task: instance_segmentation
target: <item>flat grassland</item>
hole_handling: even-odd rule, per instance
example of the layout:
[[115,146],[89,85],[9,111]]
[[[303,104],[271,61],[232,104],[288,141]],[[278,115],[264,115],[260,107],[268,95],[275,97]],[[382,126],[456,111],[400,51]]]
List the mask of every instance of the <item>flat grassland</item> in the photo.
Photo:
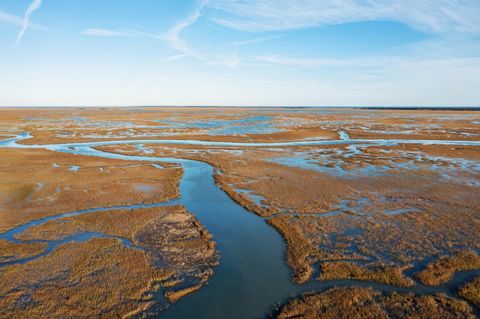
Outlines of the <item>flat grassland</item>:
[[49,255],[22,265],[8,266],[0,271],[0,276],[2,284],[0,288],[0,316],[6,318],[44,317],[46,313],[50,317],[75,317],[79,318],[106,317],[114,317],[119,314],[128,315],[136,313],[147,308],[150,302],[148,292],[155,282],[169,278],[167,274],[153,267],[146,256],[140,251],[122,246],[120,242],[114,239],[93,239],[83,243],[73,243],[62,245]]
[[156,169],[149,163],[128,162],[119,160],[98,159],[94,157],[65,154],[51,151],[36,149],[5,149],[0,149],[0,233],[27,222],[37,219],[69,212],[100,207],[106,207],[128,205],[139,203],[165,202],[179,196],[178,184],[182,174],[181,168]]

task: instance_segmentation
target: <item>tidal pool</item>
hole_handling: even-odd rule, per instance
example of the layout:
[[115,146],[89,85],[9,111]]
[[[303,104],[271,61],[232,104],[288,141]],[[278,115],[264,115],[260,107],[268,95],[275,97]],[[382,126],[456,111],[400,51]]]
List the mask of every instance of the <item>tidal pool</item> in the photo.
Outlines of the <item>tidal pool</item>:
[[221,120],[210,119],[206,120],[201,120],[190,122],[185,122],[184,119],[174,119],[158,120],[157,122],[164,125],[163,128],[186,129],[202,129],[206,130],[206,133],[210,135],[234,135],[257,134],[266,134],[281,131],[272,123],[273,117],[262,115],[256,115],[243,118],[237,118]]

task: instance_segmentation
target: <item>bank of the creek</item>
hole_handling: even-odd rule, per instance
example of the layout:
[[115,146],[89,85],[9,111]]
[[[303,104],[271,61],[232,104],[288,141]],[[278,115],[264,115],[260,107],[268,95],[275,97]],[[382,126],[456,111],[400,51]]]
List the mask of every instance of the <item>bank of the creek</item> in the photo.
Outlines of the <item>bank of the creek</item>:
[[[319,281],[313,280],[301,285],[294,284],[291,279],[291,272],[285,261],[285,244],[279,233],[260,217],[247,211],[235,202],[215,184],[213,167],[205,163],[193,160],[125,155],[100,151],[92,147],[105,145],[128,144],[147,144],[151,143],[204,145],[227,146],[276,146],[317,145],[336,143],[371,143],[375,145],[396,144],[404,141],[374,140],[305,141],[282,143],[233,143],[193,141],[159,141],[145,140],[39,145],[27,145],[17,144],[20,140],[30,137],[26,133],[17,138],[0,141],[0,147],[25,148],[44,148],[52,151],[114,159],[176,163],[182,165],[185,173],[180,183],[180,198],[172,202],[122,207],[106,207],[74,212],[30,222],[0,235],[0,239],[16,240],[15,236],[32,226],[73,215],[86,214],[123,208],[134,208],[182,204],[195,215],[214,237],[220,256],[220,263],[206,286],[153,315],[163,318],[264,318],[273,313],[276,305],[305,292],[321,291],[336,286],[370,287],[383,292],[413,292],[417,294],[445,293],[456,297],[457,287],[476,275],[480,275],[480,271],[458,272],[451,281],[438,287],[429,287],[418,283],[412,288],[401,288],[371,282],[351,280]],[[432,143],[454,145],[476,145],[480,146],[480,142],[462,141],[414,141],[408,140],[407,143]],[[99,236],[103,234],[85,234],[84,237],[75,237],[64,240],[61,243]],[[161,290],[157,295],[158,305],[165,305]],[[60,243],[51,243],[47,252]]]

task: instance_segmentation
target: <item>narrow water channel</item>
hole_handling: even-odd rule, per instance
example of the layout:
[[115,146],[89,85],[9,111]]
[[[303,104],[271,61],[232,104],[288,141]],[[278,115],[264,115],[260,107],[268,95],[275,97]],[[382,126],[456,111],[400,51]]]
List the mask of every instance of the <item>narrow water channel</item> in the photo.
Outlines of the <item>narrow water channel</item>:
[[[181,164],[184,169],[184,175],[180,184],[181,198],[175,202],[182,204],[200,220],[213,236],[220,254],[220,264],[206,286],[194,293],[188,295],[159,314],[159,318],[264,318],[272,312],[275,305],[304,292],[318,291],[337,286],[354,286],[371,287],[383,292],[414,292],[420,294],[427,294],[443,292],[449,295],[455,295],[457,286],[476,275],[480,275],[480,271],[464,272],[456,274],[452,281],[439,287],[428,287],[418,284],[413,288],[401,288],[370,282],[351,280],[344,280],[321,282],[313,280],[303,285],[294,284],[291,280],[291,272],[285,262],[285,244],[279,233],[262,218],[247,211],[235,202],[215,184],[213,168],[206,163],[189,160],[115,154],[92,149],[100,143],[73,143],[53,145],[35,145],[31,147],[47,149],[66,153],[132,161],[168,162]],[[25,145],[19,145],[10,139],[8,143],[0,143],[0,147],[29,147]],[[9,232],[9,236],[29,228],[23,225]],[[111,141],[100,145],[114,145],[119,142]],[[144,140],[137,143],[148,144],[152,141]],[[91,210],[83,212],[95,213]]]

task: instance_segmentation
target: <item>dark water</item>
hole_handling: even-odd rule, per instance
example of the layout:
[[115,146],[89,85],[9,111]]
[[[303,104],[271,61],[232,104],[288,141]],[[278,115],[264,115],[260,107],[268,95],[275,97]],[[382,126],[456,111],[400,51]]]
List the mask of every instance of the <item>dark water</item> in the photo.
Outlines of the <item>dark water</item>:
[[189,211],[194,212],[197,217],[213,235],[221,255],[220,265],[215,270],[215,274],[206,286],[198,292],[184,298],[168,309],[161,317],[168,318],[225,318],[228,314],[228,318],[257,318],[264,317],[269,308],[277,302],[288,296],[288,291],[296,292],[290,280],[290,271],[284,263],[284,243],[280,235],[261,218],[246,211],[232,200],[214,184],[212,167],[206,164],[197,162],[184,163],[185,171],[185,176],[181,183],[182,201]]

